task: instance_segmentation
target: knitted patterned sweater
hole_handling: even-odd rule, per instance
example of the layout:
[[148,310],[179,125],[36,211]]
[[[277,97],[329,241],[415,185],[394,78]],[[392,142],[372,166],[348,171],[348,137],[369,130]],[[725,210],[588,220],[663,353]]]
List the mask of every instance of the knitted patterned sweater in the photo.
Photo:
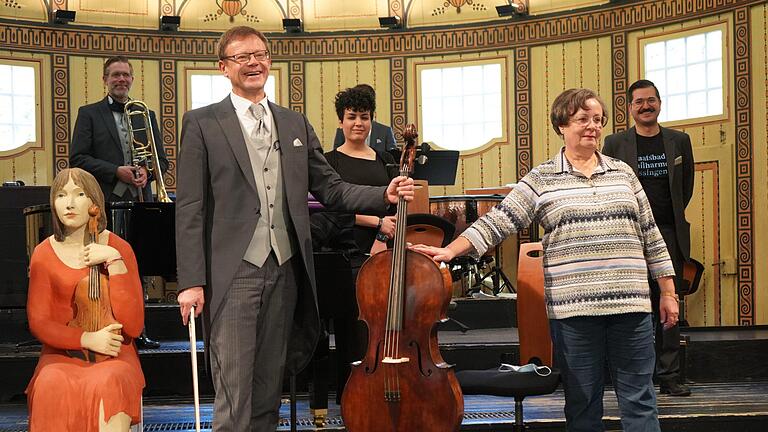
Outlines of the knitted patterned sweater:
[[648,277],[657,278],[675,275],[664,241],[656,225],[646,196],[639,181],[629,166],[622,161],[597,153],[599,162],[590,179],[573,168],[561,149],[559,155],[531,170],[499,204],[478,220],[461,235],[469,240],[478,254],[483,254],[486,250],[535,221],[545,229],[542,240],[546,303],[549,319],[561,319],[578,316],[592,316],[651,311]]

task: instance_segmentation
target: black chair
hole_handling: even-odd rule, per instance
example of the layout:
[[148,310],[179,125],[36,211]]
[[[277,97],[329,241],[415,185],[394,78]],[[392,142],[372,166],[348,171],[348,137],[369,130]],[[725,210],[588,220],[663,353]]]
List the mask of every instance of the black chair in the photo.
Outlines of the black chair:
[[685,296],[692,295],[698,290],[701,278],[704,272],[704,265],[695,259],[691,258],[684,263],[683,274],[683,286],[679,293],[680,297],[679,310],[680,308],[679,319],[679,323],[680,327],[688,327],[689,325],[686,315],[685,304]]
[[424,244],[437,247],[444,247],[452,241],[455,231],[455,226],[449,221],[441,217],[432,214],[422,213],[407,214],[406,240],[413,244]]
[[560,372],[552,369],[548,375],[532,372],[501,371],[497,368],[486,370],[470,370],[457,372],[456,376],[464,394],[472,395],[476,394],[513,397],[515,402],[515,430],[521,432],[525,430],[523,411],[523,401],[525,397],[530,396],[550,394],[556,390],[560,382]]
[[552,367],[553,357],[544,297],[543,252],[541,243],[525,243],[520,246],[517,283],[518,287],[517,309],[521,364],[530,363],[549,366],[538,372],[501,371],[497,369],[461,371],[456,374],[464,394],[480,394],[513,397],[515,401],[515,430],[522,432],[525,428],[523,413],[523,399],[528,396],[550,394],[556,390],[560,382],[560,372]]

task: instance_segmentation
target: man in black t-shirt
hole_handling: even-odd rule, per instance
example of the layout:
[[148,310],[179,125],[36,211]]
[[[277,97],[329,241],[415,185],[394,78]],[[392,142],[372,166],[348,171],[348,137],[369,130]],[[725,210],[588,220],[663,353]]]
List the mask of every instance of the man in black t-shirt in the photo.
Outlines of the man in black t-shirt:
[[[690,258],[690,226],[685,217],[685,210],[693,193],[694,165],[690,137],[685,133],[661,127],[658,122],[661,105],[659,91],[650,80],[638,80],[629,87],[628,94],[630,113],[635,122],[635,126],[626,131],[610,135],[605,139],[603,154],[621,159],[633,168],[639,179],[648,198],[656,223],[664,238],[676,272],[675,282],[676,290],[679,294],[683,282],[682,278],[684,262]],[[665,331],[657,318],[656,341],[657,362],[656,370],[661,392],[675,396],[688,396],[691,392],[688,386],[683,383],[680,374],[680,331],[677,325]],[[653,311],[658,319],[659,292],[658,285],[650,278]]]

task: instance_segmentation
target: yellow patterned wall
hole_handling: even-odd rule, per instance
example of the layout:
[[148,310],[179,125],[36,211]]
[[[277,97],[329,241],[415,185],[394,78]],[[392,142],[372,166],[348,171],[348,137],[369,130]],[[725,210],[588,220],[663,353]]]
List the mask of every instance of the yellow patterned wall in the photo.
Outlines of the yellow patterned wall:
[[366,1],[352,0],[335,0],[331,2],[324,0],[302,0],[304,27],[310,31],[365,30],[379,28],[378,18],[390,16],[388,0],[370,0]]
[[[765,213],[768,208],[768,3],[751,8],[752,32],[751,37],[752,44],[751,61],[753,108],[753,126],[752,130],[753,146],[754,203],[752,208],[757,212],[754,219],[754,236],[756,243],[754,259],[755,267],[755,280],[764,281],[768,278],[768,248],[765,244],[768,237],[768,218]],[[768,323],[768,291],[764,287],[755,291],[756,299],[756,322],[763,323]]]
[[[531,48],[531,76],[533,155],[532,167],[549,159],[559,151],[563,145],[562,139],[552,129],[549,117],[550,108],[555,98],[563,91],[570,88],[589,88],[595,90],[605,102],[611,119],[614,115],[611,98],[612,88],[612,69],[611,42],[609,37],[559,43]],[[611,120],[603,132],[603,137],[613,132]]]
[[159,0],[125,0],[115,1],[93,0],[67,0],[67,9],[76,11],[76,20],[77,24],[100,26],[108,26],[118,28],[158,29],[161,14]]
[[306,94],[305,99],[305,112],[325,150],[332,149],[336,130],[340,124],[335,111],[334,102],[335,95],[341,90],[362,83],[370,84],[377,90],[375,118],[383,123],[388,124],[391,117],[390,80],[390,69],[388,60],[356,60],[352,61],[336,61],[310,62],[305,65]]
[[47,8],[46,3],[42,0],[7,0],[0,4],[0,17],[23,20],[38,21],[44,22],[48,20]]

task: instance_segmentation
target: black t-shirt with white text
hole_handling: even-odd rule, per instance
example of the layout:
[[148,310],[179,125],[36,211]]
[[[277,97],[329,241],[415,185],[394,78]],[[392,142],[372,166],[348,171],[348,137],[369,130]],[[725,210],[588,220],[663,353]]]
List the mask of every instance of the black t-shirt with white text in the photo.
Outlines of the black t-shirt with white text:
[[657,225],[674,225],[674,216],[669,185],[668,168],[661,132],[652,137],[637,135],[638,177],[648,198]]

